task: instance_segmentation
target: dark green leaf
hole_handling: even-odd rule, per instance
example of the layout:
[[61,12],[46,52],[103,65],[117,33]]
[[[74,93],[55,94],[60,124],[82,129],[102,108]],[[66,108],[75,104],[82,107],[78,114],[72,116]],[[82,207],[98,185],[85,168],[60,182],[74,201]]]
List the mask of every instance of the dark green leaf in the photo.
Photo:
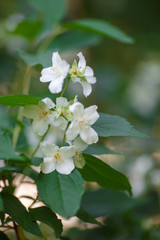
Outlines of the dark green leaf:
[[4,223],[5,217],[5,213],[1,211],[0,212],[0,219],[2,223],[3,225]]
[[81,20],[77,20],[73,22],[69,22],[66,24],[65,25],[66,28],[73,29],[80,29],[97,33],[101,35],[109,37],[123,43],[131,44],[135,42],[134,41],[133,38],[132,38],[120,30],[118,28],[107,22],[102,20],[92,19],[83,19]]
[[0,211],[3,211],[4,209],[3,204],[3,200],[1,196],[0,197]]
[[88,223],[97,224],[102,226],[103,224],[95,219],[92,215],[85,211],[84,209],[80,208],[77,213],[76,216],[83,221]]
[[39,166],[43,161],[43,159],[42,158],[34,157],[31,159],[31,164],[35,166]]
[[17,155],[14,150],[12,146],[11,140],[8,134],[8,133],[5,132],[0,130],[0,159],[7,160],[12,160],[25,161],[23,157]]
[[8,172],[20,172],[20,169],[15,167],[7,166],[3,166],[5,167],[1,167],[0,170],[0,176],[4,175]]
[[1,195],[3,199],[4,207],[5,211],[9,216],[13,218],[13,220],[19,224],[23,229],[37,236],[42,237],[43,237],[37,224],[34,222],[32,220],[31,214],[28,212],[27,212],[25,208],[18,199],[14,196],[13,195],[2,192]]
[[23,20],[23,21],[18,24],[16,28],[12,33],[16,35],[19,35],[31,40],[35,38],[40,31],[40,30],[42,26],[42,22],[38,21]]
[[82,204],[81,204],[84,209],[95,217],[103,216],[108,215],[113,215],[122,214],[136,207],[141,204],[144,204],[143,201],[138,199],[132,198],[128,196],[124,193],[119,191],[115,191],[106,189],[98,189],[100,190],[92,191],[87,191],[84,195],[82,199]]
[[84,157],[86,162],[85,167],[84,165],[83,169],[78,169],[80,172],[82,176],[86,181],[97,182],[100,186],[111,189],[122,190],[127,190],[131,195],[131,187],[128,180],[126,176],[112,168],[108,165],[99,159],[93,156],[87,154],[83,154]]
[[54,51],[63,52],[85,48],[92,46],[94,46],[100,43],[102,39],[102,37],[96,34],[80,31],[70,31],[72,32],[68,32],[61,35],[56,38],[49,47],[52,51],[52,52]]
[[0,233],[0,239],[3,240],[9,240],[9,239],[5,234],[5,232],[4,234],[1,230]]
[[38,172],[33,169],[30,167],[26,167],[22,169],[22,172],[24,175],[29,177],[35,181],[37,180],[38,176]]
[[85,152],[84,153],[93,155],[97,155],[110,154],[114,154],[116,153],[111,150],[107,148],[103,145],[99,144],[92,144],[94,145],[89,145],[87,149],[83,151]]
[[55,171],[49,174],[46,174],[40,173],[37,183],[39,194],[42,199],[52,210],[52,211],[56,212],[61,215],[68,218],[76,214],[77,210],[79,209],[81,198],[83,193],[84,183],[78,171],[75,168],[70,175],[63,175]]
[[31,104],[35,105],[38,104],[38,103],[41,99],[40,98],[28,95],[23,95],[19,94],[17,95],[12,95],[0,96],[0,104],[10,106],[20,106],[33,105]]
[[13,127],[13,125],[11,117],[8,113],[4,108],[0,108],[0,128],[5,129],[9,129]]
[[126,121],[126,120],[119,116],[111,115],[103,113],[98,113],[100,114],[100,118],[97,121],[93,126],[94,130],[98,133],[98,135],[102,137],[117,136],[124,136],[141,137],[147,137],[147,136],[139,132],[132,127],[129,122]]
[[46,224],[52,228],[54,229],[56,236],[57,237],[59,237],[61,234],[63,229],[62,226],[61,220],[57,218],[56,214],[49,209],[48,207],[44,206],[41,207],[30,209],[30,212],[32,216],[33,220],[37,220]]
[[64,0],[44,0],[29,0],[30,4],[38,11],[42,13],[44,16],[44,20],[48,22],[47,23],[53,24],[55,22],[61,20],[65,16],[66,12],[66,1]]

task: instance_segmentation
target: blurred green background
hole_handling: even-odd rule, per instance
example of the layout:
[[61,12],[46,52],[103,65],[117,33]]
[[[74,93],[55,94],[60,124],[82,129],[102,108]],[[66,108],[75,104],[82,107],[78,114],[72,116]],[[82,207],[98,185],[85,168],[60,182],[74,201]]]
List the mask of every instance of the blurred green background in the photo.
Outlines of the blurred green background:
[[[71,85],[66,95],[72,97],[73,91],[80,94],[80,99],[85,105],[96,104],[99,110],[110,114],[119,115],[125,118],[138,130],[151,137],[146,139],[111,137],[106,140],[100,139],[107,147],[117,153],[104,156],[105,161],[128,176],[133,188],[133,200],[120,193],[106,190],[98,190],[94,193],[97,186],[88,185],[82,204],[84,208],[95,216],[104,221],[105,226],[101,227],[79,223],[75,228],[71,227],[65,232],[70,240],[89,239],[101,240],[106,239],[121,240],[160,239],[160,233],[159,229],[160,221],[160,153],[159,147],[160,139],[160,50],[160,2],[156,0],[111,0],[93,0],[59,1],[58,6],[56,1],[46,0],[46,9],[43,13],[40,0],[38,10],[36,0],[8,0],[0,2],[0,96],[15,93],[23,93],[23,80],[27,67],[25,63],[20,57],[24,52],[28,54],[43,53],[42,43],[48,43],[46,50],[59,51],[62,57],[66,58],[70,64],[80,50],[87,58],[87,65],[91,66],[94,70],[97,81],[93,88],[93,92],[86,100],[83,96],[81,86],[77,85],[72,89]],[[77,29],[62,33],[52,41],[48,42],[50,35],[55,34],[60,24],[82,18],[91,18],[105,20],[124,31],[135,40],[134,44],[127,44],[92,33]],[[40,83],[39,79],[42,65],[32,66],[31,82],[29,94],[39,96],[50,96],[47,85]],[[4,128],[10,126],[6,109],[1,108],[0,119],[0,127]],[[51,65],[51,60],[46,58],[45,67]],[[11,113],[15,120],[16,109]],[[53,8],[47,8],[49,4],[53,4]]]

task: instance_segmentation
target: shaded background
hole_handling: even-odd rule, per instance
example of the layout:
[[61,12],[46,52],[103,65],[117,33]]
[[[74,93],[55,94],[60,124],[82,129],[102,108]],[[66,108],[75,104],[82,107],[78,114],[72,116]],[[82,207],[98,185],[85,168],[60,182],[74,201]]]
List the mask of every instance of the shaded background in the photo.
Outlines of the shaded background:
[[[127,119],[138,130],[151,137],[146,139],[111,137],[105,141],[101,139],[107,147],[116,152],[114,155],[107,155],[103,159],[112,166],[125,173],[129,178],[133,187],[134,198],[134,204],[118,214],[114,209],[117,204],[121,207],[125,200],[120,201],[121,195],[113,195],[112,200],[117,199],[114,207],[109,205],[109,201],[107,200],[109,210],[106,210],[101,201],[97,200],[90,211],[95,217],[105,216],[106,227],[99,228],[95,227],[89,230],[85,229],[91,226],[81,224],[81,230],[76,229],[72,229],[66,234],[74,240],[91,238],[96,239],[124,239],[160,239],[160,235],[158,230],[160,222],[159,207],[160,196],[159,192],[160,178],[160,153],[159,148],[160,136],[159,132],[160,126],[160,113],[159,109],[160,101],[160,23],[160,2],[157,0],[143,0],[139,1],[125,0],[83,0],[67,1],[67,2],[67,11],[65,16],[60,18],[62,22],[74,20],[82,18],[94,18],[108,21],[127,33],[135,39],[135,43],[130,45],[118,42],[109,38],[105,38],[95,34],[85,33],[79,30],[63,34],[50,43],[48,48],[61,51],[62,56],[72,63],[72,60],[79,51],[83,51],[87,60],[87,64],[93,68],[97,79],[97,83],[93,88],[93,93],[86,99],[83,98],[81,86],[77,85],[72,89],[71,85],[66,95],[72,96],[73,90],[80,94],[80,101],[84,102],[86,106],[93,104],[97,104],[99,110],[110,114],[119,115]],[[53,28],[46,19],[47,31],[44,31],[41,18],[36,12],[29,2],[31,1],[6,0],[0,2],[0,95],[22,92],[22,80],[26,71],[26,65],[20,58],[18,54],[19,49],[34,54],[40,43],[44,38]],[[40,74],[42,67],[38,65],[32,69],[31,85],[29,92],[31,95],[44,96],[49,96],[47,85],[43,85],[39,81]],[[35,31],[28,33],[25,27],[17,34],[16,26],[24,19],[30,19],[36,21],[37,36]],[[1,107],[0,120],[0,127],[10,126],[6,110]],[[84,200],[84,207],[87,206],[86,199],[90,199],[90,193],[86,194]],[[21,147],[24,136],[22,131],[18,147]],[[16,109],[12,112],[13,120],[12,127],[16,114]],[[97,186],[88,185],[88,189],[97,189]],[[104,199],[107,193],[104,191],[100,199]],[[96,208],[103,210],[95,214]],[[41,39],[37,38],[41,35]]]

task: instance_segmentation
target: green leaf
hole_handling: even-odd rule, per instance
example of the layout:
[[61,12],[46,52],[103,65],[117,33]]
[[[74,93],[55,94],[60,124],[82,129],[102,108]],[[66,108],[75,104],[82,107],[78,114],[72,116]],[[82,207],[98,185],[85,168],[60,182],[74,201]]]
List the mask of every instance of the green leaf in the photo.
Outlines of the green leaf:
[[13,126],[12,120],[10,115],[9,114],[6,110],[7,109],[1,108],[0,109],[0,128],[3,129],[11,129]]
[[98,221],[90,214],[84,210],[85,209],[80,208],[77,213],[76,216],[83,221],[88,223],[97,224],[101,226],[104,225],[102,223]]
[[35,105],[38,104],[38,103],[41,99],[40,98],[28,95],[25,95],[19,94],[17,95],[12,95],[0,96],[0,104],[8,106],[20,106],[33,105],[31,104]]
[[143,205],[144,203],[142,200],[129,197],[124,193],[119,191],[115,191],[106,189],[98,189],[100,190],[92,191],[87,191],[83,196],[81,205],[84,210],[91,214],[95,217],[110,215],[114,215],[123,214],[132,209],[133,209],[139,205]]
[[4,210],[3,201],[2,197],[0,195],[0,211],[3,211]]
[[48,207],[44,206],[41,207],[30,209],[30,212],[34,221],[36,221],[37,220],[46,224],[49,226],[55,231],[56,237],[59,237],[61,235],[63,228],[62,224],[60,219],[58,219],[55,213],[51,211]]
[[134,43],[134,42],[133,38],[132,38],[120,30],[118,28],[107,22],[102,20],[92,19],[84,19],[80,20],[77,20],[72,22],[68,22],[64,27],[71,29],[79,29],[88,31],[97,33],[104,36],[111,38],[120,42],[130,44]]
[[0,176],[5,175],[6,175],[7,172],[20,172],[20,169],[15,167],[7,166],[3,166],[5,167],[1,167],[0,170]]
[[35,157],[34,156],[31,160],[31,164],[35,166],[39,166],[43,161],[43,158]]
[[22,156],[18,156],[15,152],[15,150],[13,149],[11,140],[8,133],[4,132],[5,131],[0,130],[0,159],[7,160],[12,160],[25,161],[25,160]]
[[114,169],[99,159],[93,156],[87,154],[83,154],[84,157],[86,162],[85,167],[84,165],[83,169],[78,169],[82,176],[84,180],[94,182],[96,182],[101,186],[105,188],[120,190],[126,190],[131,194],[132,194],[131,189],[131,187],[128,180],[126,176],[119,172]]
[[22,172],[24,175],[29,177],[35,181],[38,179],[38,172],[33,169],[30,167],[26,166],[26,167],[22,169]]
[[6,213],[25,230],[37,236],[42,237],[43,237],[42,233],[41,233],[39,228],[37,224],[35,224],[37,223],[32,221],[32,217],[30,213],[26,211],[25,207],[22,204],[16,197],[10,194],[2,192],[1,195],[3,199],[4,207]]
[[19,23],[16,27],[16,29],[12,32],[13,34],[23,36],[25,38],[32,40],[36,37],[42,27],[42,23],[43,22],[39,21],[23,20],[23,21]]
[[4,234],[1,230],[0,233],[0,239],[3,240],[9,240],[9,238],[7,236],[6,234],[5,236],[5,232]]
[[79,209],[81,198],[83,193],[84,183],[82,178],[78,171],[75,168],[70,175],[63,175],[55,171],[49,174],[46,174],[40,173],[39,176],[37,183],[39,194],[42,199],[52,210],[52,211],[56,212],[61,215],[68,218],[76,214],[77,210]]
[[43,14],[44,20],[45,21],[49,24],[53,24],[53,23],[61,20],[62,19],[63,19],[66,14],[67,8],[66,1],[64,0],[37,0],[29,0],[30,4],[38,11]]
[[99,144],[91,144],[93,145],[89,145],[87,149],[84,150],[84,153],[92,155],[97,155],[110,154],[114,154],[116,153],[111,150],[107,148],[103,145]]
[[98,113],[100,114],[100,118],[97,121],[93,126],[94,130],[98,133],[98,135],[102,137],[117,136],[124,136],[141,137],[147,137],[147,136],[134,129],[133,126],[131,126],[129,122],[128,122],[123,118],[119,116],[111,115],[103,113]]

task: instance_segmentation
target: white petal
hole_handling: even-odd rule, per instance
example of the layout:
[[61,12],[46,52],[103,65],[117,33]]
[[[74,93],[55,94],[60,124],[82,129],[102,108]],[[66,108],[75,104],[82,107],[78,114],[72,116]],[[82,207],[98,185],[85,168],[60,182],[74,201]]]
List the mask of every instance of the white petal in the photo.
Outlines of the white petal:
[[48,98],[46,98],[42,100],[46,105],[47,108],[50,109],[55,107],[55,105],[51,99],[47,97]]
[[64,79],[60,77],[60,78],[55,79],[57,80],[51,81],[51,83],[49,85],[49,89],[51,93],[58,93],[62,91],[62,87],[63,85]]
[[75,150],[73,146],[69,146],[65,147],[61,147],[60,149],[60,152],[63,154],[66,159],[70,158],[75,154]]
[[37,118],[36,117],[40,114],[38,113],[42,110],[41,109],[38,105],[27,105],[29,106],[25,106],[23,111],[23,115],[28,118],[31,119]]
[[85,160],[82,154],[78,154],[74,156],[73,159],[75,166],[76,167],[82,169],[85,164]]
[[68,141],[75,139],[80,132],[80,127],[79,122],[75,121],[73,121],[69,126],[68,131],[67,129],[66,136],[67,140],[70,140]]
[[79,57],[78,69],[79,67],[81,70],[85,69],[86,65],[86,61],[82,53],[81,52],[76,55]]
[[97,110],[97,106],[96,105],[92,105],[94,106],[91,106],[85,109],[84,112],[84,120],[89,121],[89,125],[92,125],[93,124],[98,120],[99,116],[98,112],[95,110]]
[[85,76],[88,83],[92,84],[96,83],[96,78],[94,77],[89,76]]
[[90,83],[89,83],[86,81],[82,81],[80,82],[82,85],[83,89],[83,93],[85,96],[86,97],[90,95],[92,91],[92,87],[91,87]]
[[40,80],[42,82],[49,82],[53,80],[54,80],[54,74],[52,68],[53,67],[47,67],[49,68],[44,68],[41,72],[42,77],[41,75]]
[[56,164],[56,169],[59,173],[68,175],[69,174],[71,173],[74,168],[75,168],[74,163],[72,159],[64,159],[64,161]]
[[35,118],[33,121],[32,125],[33,129],[38,135],[43,136],[47,130],[48,128],[48,122],[42,118]]
[[50,116],[48,121],[49,123],[50,124],[55,127],[59,127],[60,129],[65,130],[67,126],[67,120],[61,116],[58,117],[58,118],[51,116]]
[[86,66],[84,75],[87,76],[93,77],[94,73],[92,69],[93,68],[91,68],[88,66]]
[[55,170],[56,163],[55,162],[53,158],[54,157],[45,157],[43,163],[41,165],[41,171],[45,174],[46,174],[50,173]]
[[62,62],[62,60],[58,53],[59,52],[53,52],[52,57],[52,62],[53,66],[57,66],[61,64]]
[[58,97],[56,100],[56,105],[60,107],[66,107],[68,104],[68,100],[66,98],[62,97]]
[[41,149],[43,154],[44,154],[44,156],[52,157],[53,159],[53,156],[57,151],[59,148],[57,145],[53,144],[48,141],[45,141],[41,143],[40,146]]
[[73,104],[69,107],[69,109],[73,114],[74,119],[77,120],[81,120],[81,119],[83,116],[84,111],[84,107],[81,103],[77,102]]
[[77,152],[81,152],[85,150],[88,146],[89,145],[85,142],[79,137],[77,137],[73,142],[73,146],[75,147],[75,151]]
[[95,131],[94,129],[93,129],[89,126],[84,126],[82,129],[81,127],[80,136],[84,142],[89,143],[87,144],[92,144],[97,142],[98,140],[98,135]]

